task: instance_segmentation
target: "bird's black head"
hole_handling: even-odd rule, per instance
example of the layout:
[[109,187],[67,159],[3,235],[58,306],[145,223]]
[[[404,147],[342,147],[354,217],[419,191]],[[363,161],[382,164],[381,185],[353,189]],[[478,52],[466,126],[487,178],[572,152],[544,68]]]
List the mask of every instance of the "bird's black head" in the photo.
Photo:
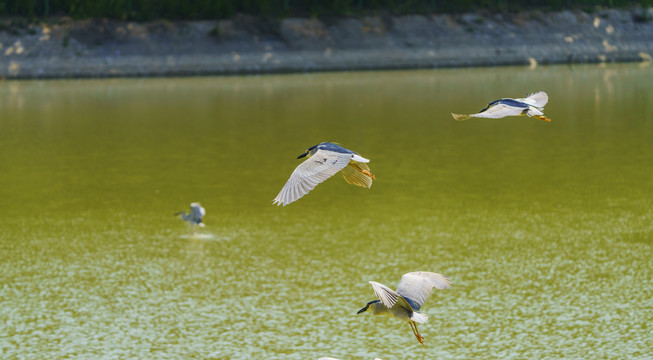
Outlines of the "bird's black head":
[[368,310],[371,304],[378,302],[380,301],[378,300],[373,300],[375,301],[371,301],[366,304],[365,307],[364,307],[357,312],[357,314],[363,313],[364,312]]
[[485,107],[481,110],[478,112],[480,113],[484,112],[490,108],[491,107],[497,105],[501,100],[500,98],[499,100],[495,100],[491,102]]
[[308,150],[302,154],[297,157],[297,159],[303,158],[304,157],[310,154],[312,155],[315,152],[318,145],[314,145],[314,146],[308,148]]

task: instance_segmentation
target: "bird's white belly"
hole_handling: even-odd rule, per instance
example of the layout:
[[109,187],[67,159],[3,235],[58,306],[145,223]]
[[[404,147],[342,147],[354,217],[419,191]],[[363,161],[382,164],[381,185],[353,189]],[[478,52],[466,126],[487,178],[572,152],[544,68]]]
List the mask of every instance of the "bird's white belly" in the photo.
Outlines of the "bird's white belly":
[[394,307],[390,309],[391,316],[403,321],[409,321],[412,313],[413,312],[401,306],[395,305]]

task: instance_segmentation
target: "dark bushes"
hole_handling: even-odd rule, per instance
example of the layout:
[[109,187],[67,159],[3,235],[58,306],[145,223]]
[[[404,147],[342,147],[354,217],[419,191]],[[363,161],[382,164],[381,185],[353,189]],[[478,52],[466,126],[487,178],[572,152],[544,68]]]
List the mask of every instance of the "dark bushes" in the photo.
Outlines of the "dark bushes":
[[621,7],[636,4],[647,7],[653,5],[653,0],[504,0],[327,0],[168,0],[0,0],[0,16],[21,16],[30,18],[54,15],[70,16],[74,18],[110,18],[128,20],[148,20],[159,19],[178,20],[227,18],[237,13],[243,13],[261,17],[310,16],[316,17],[327,16],[342,16],[382,12],[398,14],[432,12],[460,12],[486,10],[493,11],[516,11],[536,9],[547,10],[556,10],[572,8],[590,9],[596,7]]

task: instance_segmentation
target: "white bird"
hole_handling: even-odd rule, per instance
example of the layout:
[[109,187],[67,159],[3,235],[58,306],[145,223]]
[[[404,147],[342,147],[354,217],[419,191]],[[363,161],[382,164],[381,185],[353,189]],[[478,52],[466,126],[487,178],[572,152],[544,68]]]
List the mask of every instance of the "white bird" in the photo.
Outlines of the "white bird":
[[374,291],[379,300],[375,300],[367,303],[365,307],[358,311],[358,314],[370,310],[375,315],[386,315],[409,323],[414,334],[418,341],[424,346],[424,341],[417,328],[417,323],[426,323],[428,319],[427,315],[419,312],[421,306],[425,303],[433,289],[447,289],[452,287],[448,277],[437,273],[429,272],[411,272],[402,276],[402,277],[395,292],[386,286],[377,282],[370,281]]
[[483,118],[500,118],[508,116],[514,116],[525,115],[549,122],[552,120],[543,115],[543,109],[548,101],[548,95],[541,91],[533,94],[529,94],[526,98],[509,99],[511,98],[504,98],[490,102],[487,106],[478,113],[466,115],[452,113],[453,119],[460,121],[466,120],[472,117]]
[[193,230],[195,226],[204,227],[203,218],[206,213],[205,209],[201,206],[199,202],[194,202],[190,204],[191,211],[187,214],[181,211],[176,213],[175,215],[178,216],[180,215],[183,220],[188,222]]
[[371,161],[359,155],[355,152],[333,143],[323,142],[310,148],[297,158],[309,157],[295,169],[289,179],[275,199],[273,200],[273,204],[280,205],[287,205],[301,198],[313,189],[318,185],[341,170],[346,181],[351,184],[368,188],[372,186],[372,181],[376,177],[371,173],[367,163]]

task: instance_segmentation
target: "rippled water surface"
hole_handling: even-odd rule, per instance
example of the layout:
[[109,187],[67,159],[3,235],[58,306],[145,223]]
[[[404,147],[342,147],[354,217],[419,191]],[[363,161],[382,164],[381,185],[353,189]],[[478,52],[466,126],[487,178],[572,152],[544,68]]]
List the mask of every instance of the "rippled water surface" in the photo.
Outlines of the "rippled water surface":
[[[647,358],[652,348],[653,288],[653,67],[633,65],[590,66],[349,73],[249,77],[0,82],[0,354],[2,358],[147,359],[313,359],[326,355],[346,359],[428,359]],[[348,185],[338,174],[297,202],[282,208],[271,204],[307,147],[323,141],[336,141],[371,159],[370,167],[378,179],[369,190]],[[419,328],[427,344],[421,348],[406,323],[356,312],[375,296],[368,281],[373,280],[395,287],[402,274],[417,270],[436,271],[451,277],[453,289],[435,292],[422,309],[431,319]],[[496,97],[520,97],[542,89],[551,97],[545,111],[552,123],[526,118],[452,120],[450,113],[474,113]],[[206,226],[197,237],[173,214],[198,200],[207,208]]]

